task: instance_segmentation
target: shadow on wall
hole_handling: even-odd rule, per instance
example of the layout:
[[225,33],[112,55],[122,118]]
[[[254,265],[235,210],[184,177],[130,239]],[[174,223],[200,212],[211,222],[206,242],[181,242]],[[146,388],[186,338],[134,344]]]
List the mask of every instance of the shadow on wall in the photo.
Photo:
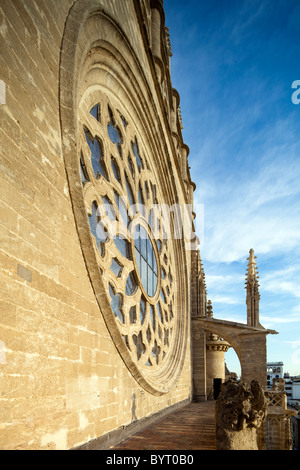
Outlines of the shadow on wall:
[[133,393],[131,398],[132,402],[131,410],[132,416],[131,421],[133,422],[138,420],[137,416],[136,415],[136,397],[135,393]]

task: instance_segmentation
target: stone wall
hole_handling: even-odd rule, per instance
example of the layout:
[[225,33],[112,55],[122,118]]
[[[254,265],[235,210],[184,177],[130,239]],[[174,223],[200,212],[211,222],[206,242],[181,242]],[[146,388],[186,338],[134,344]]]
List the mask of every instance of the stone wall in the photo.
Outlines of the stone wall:
[[266,335],[262,330],[262,333],[258,332],[256,333],[246,334],[241,337],[242,353],[241,357],[242,369],[242,380],[246,381],[250,381],[254,378],[258,380],[265,388],[267,384],[266,370],[267,354],[266,339]]
[[[72,10],[73,0],[16,0],[0,4],[0,78],[6,86],[6,103],[0,106],[0,215],[0,334],[1,346],[0,383],[1,449],[70,449],[191,398],[191,372],[189,334],[188,318],[190,257],[180,248],[186,260],[186,269],[178,279],[181,322],[178,328],[185,332],[180,354],[180,364],[175,381],[169,389],[156,393],[144,386],[151,379],[137,380],[121,353],[125,345],[119,345],[107,323],[108,312],[104,310],[96,288],[80,241],[79,224],[74,215],[77,203],[70,196],[70,170],[66,166],[66,149],[74,149],[74,173],[80,161],[76,149],[77,136],[70,131],[71,110],[63,106],[69,100],[76,111],[79,101],[79,84],[84,48],[97,31],[103,31],[103,17],[115,33],[106,39],[115,55],[126,46],[131,55],[125,58],[123,73],[127,88],[132,83],[128,78],[133,70],[138,71],[137,82],[140,82],[139,97],[140,109],[149,111],[147,127],[151,122],[153,135],[144,139],[154,147],[145,146],[155,172],[158,156],[168,173],[166,178],[170,196],[176,194],[179,202],[191,202],[192,186],[187,174],[183,182],[182,171],[186,171],[186,150],[183,146],[181,134],[168,77],[168,64],[162,47],[160,72],[162,76],[158,83],[157,65],[147,44],[151,35],[151,11],[149,2],[78,0]],[[82,27],[92,11],[96,12],[94,30],[90,33]],[[70,58],[70,70],[61,70],[62,51]],[[162,31],[164,16],[159,2],[155,2],[160,13],[159,35]],[[109,89],[113,74],[106,68],[106,82],[101,84]],[[78,46],[76,42],[82,31],[85,35]],[[140,28],[143,16],[148,29]],[[159,141],[160,154],[153,157]],[[116,59],[111,65],[112,69],[119,63]],[[68,34],[64,28],[68,19]],[[71,50],[76,54],[71,62]],[[74,187],[81,182],[74,179]],[[62,116],[65,124],[61,129]],[[179,98],[174,94],[174,103]]]
[[192,347],[193,369],[193,399],[196,401],[207,401],[206,370],[206,331],[202,328],[197,328],[193,325]]

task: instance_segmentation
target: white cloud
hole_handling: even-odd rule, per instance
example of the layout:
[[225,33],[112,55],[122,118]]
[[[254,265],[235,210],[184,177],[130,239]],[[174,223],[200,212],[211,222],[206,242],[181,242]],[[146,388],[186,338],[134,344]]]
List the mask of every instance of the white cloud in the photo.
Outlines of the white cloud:
[[[276,294],[287,294],[292,297],[299,299],[300,297],[300,291],[299,287],[300,283],[300,268],[297,266],[291,266],[287,268],[271,271],[264,275],[263,282],[261,290],[270,292]],[[295,306],[293,312],[298,314],[300,320],[300,306]]]
[[296,348],[300,347],[300,339],[296,339],[298,340],[289,341],[285,341],[286,344],[289,344],[293,347],[291,348]]
[[212,302],[213,304],[218,303],[225,305],[236,305],[241,303],[242,302],[238,299],[234,297],[229,296],[217,295],[213,295],[212,298]]
[[[291,82],[299,77],[292,76],[289,83],[289,56],[295,55],[296,34],[289,36],[300,27],[295,18],[299,7],[280,5],[276,11],[284,13],[280,28],[270,29],[267,35],[265,25],[272,24],[274,17],[273,0],[253,0],[253,2],[238,2],[231,10],[220,8],[221,14],[207,19],[199,32],[199,18],[189,21],[194,41],[198,32],[202,40],[181,48],[185,31],[182,25],[179,46],[182,55],[175,64],[177,68],[177,88],[180,92],[184,121],[184,139],[190,148],[189,162],[193,181],[197,184],[194,201],[204,205],[204,237],[201,241],[200,249],[206,275],[208,296],[213,302],[215,318],[244,322],[247,310],[240,305],[246,299],[243,287],[244,268],[239,279],[237,273],[245,262],[250,248],[254,248],[261,277],[261,323],[266,327],[277,325],[290,340],[294,339],[300,319],[300,269],[297,265],[300,255],[300,169],[299,108],[291,103]],[[274,356],[285,354],[286,347],[279,349],[284,336],[268,339],[274,347]],[[181,9],[178,15],[179,24],[183,25]],[[289,26],[285,24],[285,16],[289,13]],[[192,57],[186,54],[192,50]]]
[[247,322],[247,320],[246,315],[240,314],[231,313],[230,311],[219,311],[216,309],[213,314],[214,318],[218,319],[222,319],[228,321],[234,322],[237,323],[246,324]]
[[[292,167],[288,167],[278,162],[272,166],[267,165],[249,180],[248,175],[236,174],[234,181],[232,176],[229,180],[214,182],[219,189],[218,193],[213,189],[215,196],[212,201],[212,196],[208,193],[208,203],[206,204],[204,192],[200,190],[196,198],[204,203],[204,243],[202,249],[202,256],[211,261],[215,260],[229,262],[243,258],[248,252],[251,247],[261,253],[268,253],[272,252],[283,253],[300,246],[300,213],[298,200],[299,196],[300,165]],[[209,185],[204,189],[209,192]]]
[[225,287],[227,288],[234,285],[238,283],[239,284],[244,282],[245,276],[234,274],[226,274],[222,275],[210,274],[206,274],[206,277],[205,277],[207,285],[209,285],[211,289],[216,287],[219,289]]
[[261,325],[262,323],[265,328],[273,328],[277,325],[284,325],[292,323],[298,323],[300,322],[300,318],[299,314],[297,315],[289,314],[287,315],[284,311],[282,316],[274,316],[260,315],[260,319]]
[[[270,110],[270,103],[277,103],[278,95],[276,88],[268,89],[269,83],[257,81],[253,89],[249,86],[249,99],[246,109],[233,93],[224,111],[224,102],[214,101],[204,108],[197,112],[197,119],[201,123],[200,130],[186,141],[194,141],[195,151],[191,151],[190,161],[192,170],[192,177],[197,186],[195,193],[195,202],[204,204],[204,241],[201,248],[203,257],[211,261],[215,260],[229,262],[241,259],[252,248],[261,253],[285,252],[300,245],[300,208],[298,203],[300,195],[300,162],[299,157],[300,143],[295,125],[297,115],[293,112],[285,116],[265,116],[266,110]],[[263,124],[257,126],[259,118]]]

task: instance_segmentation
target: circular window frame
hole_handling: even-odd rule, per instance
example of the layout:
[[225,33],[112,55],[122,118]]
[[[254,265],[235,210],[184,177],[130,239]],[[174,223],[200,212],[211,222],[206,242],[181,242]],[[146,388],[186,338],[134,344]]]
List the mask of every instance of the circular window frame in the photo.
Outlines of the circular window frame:
[[[189,325],[188,288],[185,247],[182,240],[175,240],[175,256],[177,284],[177,294],[180,298],[177,308],[177,329],[167,358],[159,368],[142,370],[131,357],[116,324],[102,279],[102,274],[97,262],[94,244],[89,231],[88,212],[83,195],[80,173],[80,157],[77,143],[79,132],[77,116],[79,101],[87,87],[85,81],[88,75],[97,73],[96,88],[103,90],[111,96],[116,96],[114,90],[118,89],[118,100],[122,94],[132,103],[132,112],[140,117],[149,114],[153,119],[157,116],[150,95],[146,98],[148,86],[142,68],[124,34],[112,19],[98,9],[97,1],[91,0],[88,9],[85,2],[77,1],[71,9],[66,24],[61,52],[60,73],[60,110],[62,141],[62,149],[69,186],[74,215],[81,247],[88,273],[99,307],[116,348],[134,378],[145,390],[154,395],[160,395],[170,392],[178,381],[183,368],[187,346]],[[152,132],[152,123],[150,117],[148,122],[142,120],[148,131],[152,145],[156,145],[157,153],[160,153],[161,142]],[[120,47],[116,48],[106,40],[110,37],[119,39]],[[168,183],[168,191],[175,186],[171,176]],[[177,200],[174,193],[170,200]],[[141,109],[141,102],[147,111]],[[78,164],[73,164],[76,157]],[[179,266],[181,271],[179,277],[178,272]],[[160,277],[162,270],[158,270]]]

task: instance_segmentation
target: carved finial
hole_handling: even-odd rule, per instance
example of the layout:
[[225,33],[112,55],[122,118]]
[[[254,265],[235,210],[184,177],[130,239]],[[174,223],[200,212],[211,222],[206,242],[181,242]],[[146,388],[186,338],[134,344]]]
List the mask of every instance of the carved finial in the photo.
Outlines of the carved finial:
[[253,283],[259,278],[256,263],[256,256],[254,256],[254,250],[251,248],[249,252],[249,257],[247,258],[248,262],[248,266],[246,274],[246,281],[249,282]]
[[169,29],[166,25],[165,27],[165,33],[166,37],[167,51],[169,56],[171,57],[173,55],[172,53],[172,49],[170,37]]
[[181,110],[180,106],[178,106],[178,111],[177,109],[178,114],[178,118],[179,120],[181,131],[184,127],[183,126],[183,121],[182,117]]
[[205,274],[202,261],[200,254],[199,252],[198,265],[198,278],[203,280],[205,284]]
[[207,309],[207,315],[205,315],[209,318],[213,318],[213,309],[211,300],[208,300]]
[[207,294],[204,270],[200,254],[200,252],[198,249],[197,254],[197,264],[197,277],[198,299],[198,306],[197,308],[200,316],[205,317],[207,312],[206,313],[207,307]]

